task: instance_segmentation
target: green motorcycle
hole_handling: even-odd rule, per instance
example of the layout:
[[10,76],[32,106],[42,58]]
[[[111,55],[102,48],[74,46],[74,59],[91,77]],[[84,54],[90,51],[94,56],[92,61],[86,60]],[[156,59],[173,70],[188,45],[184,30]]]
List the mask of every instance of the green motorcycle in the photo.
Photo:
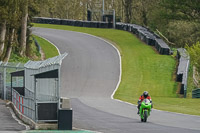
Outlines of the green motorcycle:
[[151,110],[152,106],[152,105],[149,99],[144,99],[141,104],[140,108],[140,112],[141,122],[147,122],[147,119],[150,115]]

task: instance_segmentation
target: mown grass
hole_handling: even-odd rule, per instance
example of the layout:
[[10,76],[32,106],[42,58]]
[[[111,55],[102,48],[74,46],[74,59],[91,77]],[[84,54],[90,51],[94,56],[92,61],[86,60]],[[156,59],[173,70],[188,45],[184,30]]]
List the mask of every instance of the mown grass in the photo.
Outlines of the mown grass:
[[46,59],[59,55],[59,54],[55,46],[50,43],[44,39],[35,35],[32,36],[37,40],[37,41],[42,49],[43,53],[44,51],[45,57]]
[[149,92],[152,97],[154,103],[154,107],[157,109],[175,112],[190,114],[196,115],[200,115],[200,106],[195,106],[199,101],[198,99],[194,99],[188,98],[187,99],[179,98],[176,92],[177,88],[177,84],[173,78],[175,73],[176,61],[172,56],[163,55],[159,55],[154,49],[154,48],[145,44],[138,39],[132,34],[127,32],[113,29],[102,29],[90,28],[67,26],[61,25],[39,24],[34,24],[35,27],[49,28],[66,30],[82,32],[87,33],[107,39],[115,43],[121,54],[122,60],[122,79],[119,87],[117,91],[114,96],[114,98],[136,104],[139,97],[145,89]]

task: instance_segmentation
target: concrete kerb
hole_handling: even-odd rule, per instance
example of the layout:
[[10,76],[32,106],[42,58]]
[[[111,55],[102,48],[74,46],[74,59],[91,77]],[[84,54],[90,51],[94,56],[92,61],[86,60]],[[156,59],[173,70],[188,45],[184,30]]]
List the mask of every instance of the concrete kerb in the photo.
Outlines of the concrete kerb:
[[18,110],[14,105],[12,102],[8,102],[6,105],[10,107],[11,107],[11,108],[19,119],[23,121],[25,124],[29,125],[31,129],[40,130],[57,130],[58,128],[58,127],[57,123],[53,124],[43,123],[36,123],[32,120],[24,115],[20,112]]

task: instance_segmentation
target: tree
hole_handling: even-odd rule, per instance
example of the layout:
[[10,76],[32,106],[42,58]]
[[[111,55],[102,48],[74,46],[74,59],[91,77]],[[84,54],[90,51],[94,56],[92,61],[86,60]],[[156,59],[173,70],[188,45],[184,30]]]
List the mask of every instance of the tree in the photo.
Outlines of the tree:
[[24,3],[22,14],[21,27],[21,32],[20,47],[20,55],[23,56],[25,55],[26,45],[26,40],[27,26],[28,12],[28,0],[25,0],[23,1]]
[[198,30],[200,26],[200,4],[199,0],[191,0],[193,1],[185,0],[162,0],[161,2],[161,6],[162,6],[164,10],[162,10],[160,14],[160,18],[163,19],[168,22],[167,24],[162,27],[165,27],[163,31],[166,37],[167,36],[171,42],[175,42],[176,46],[179,47],[184,47],[186,43],[187,44],[192,44],[200,40],[200,31]]
[[8,62],[9,59],[13,48],[13,46],[15,42],[14,40],[17,39],[17,35],[15,35],[16,31],[16,29],[19,29],[20,25],[19,21],[20,21],[19,17],[21,14],[19,7],[20,3],[20,1],[18,0],[11,0],[13,1],[9,1],[8,4],[9,8],[8,13],[8,19],[7,26],[8,30],[7,35],[8,39],[7,40],[7,48],[5,52],[5,55],[3,60],[4,62]]
[[2,55],[4,50],[5,44],[6,30],[7,19],[8,13],[8,1],[7,1],[3,0],[5,1],[0,1],[0,26],[1,24],[0,31],[0,58]]
[[3,60],[5,62],[9,62],[7,61],[11,58],[10,57],[12,51],[14,40],[15,33],[15,29],[13,27],[10,32],[9,40],[7,50],[5,56]]
[[[116,18],[122,22],[139,24],[149,28],[155,32],[157,28],[168,40],[174,44],[173,47],[183,47],[187,44],[192,44],[200,40],[200,4],[199,0],[191,0],[193,1],[185,0],[105,0],[105,10],[115,9],[116,13]],[[102,0],[54,0],[56,1],[50,0],[37,0],[36,4],[37,3],[41,3],[39,7],[40,12],[39,16],[44,17],[50,17],[66,19],[73,19],[78,20],[80,19],[85,20],[87,15],[86,14],[88,8],[97,12],[93,12],[93,21],[100,21],[102,8],[101,6]],[[96,3],[100,3],[100,7],[97,7]]]
[[[40,2],[40,0],[1,0],[0,3],[0,52],[1,60],[2,60],[6,62],[8,61],[10,57],[12,52],[19,55],[25,56],[27,44],[31,42],[29,40],[30,36],[30,32],[26,33],[31,26],[30,21],[31,23],[31,17],[38,13],[38,5]],[[30,15],[28,15],[28,10],[30,13]]]
[[162,1],[161,5],[168,10],[166,11],[168,12],[163,13],[164,18],[168,19],[177,20],[184,20],[196,22],[200,22],[200,4],[199,0],[191,0],[193,1],[189,0],[162,0]]
[[0,37],[0,56],[2,56],[4,49],[5,43],[6,29],[6,21],[5,19],[1,26]]
[[125,15],[125,21],[126,23],[130,23],[131,22],[132,14],[132,8],[133,0],[123,0],[123,3]]

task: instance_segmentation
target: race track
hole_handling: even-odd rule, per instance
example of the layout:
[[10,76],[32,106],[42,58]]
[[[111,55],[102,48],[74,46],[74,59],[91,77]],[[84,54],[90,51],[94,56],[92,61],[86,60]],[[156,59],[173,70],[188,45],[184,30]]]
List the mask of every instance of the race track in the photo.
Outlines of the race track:
[[149,118],[147,123],[141,123],[139,117],[136,113],[136,106],[111,99],[111,96],[115,89],[118,83],[120,74],[120,59],[117,50],[109,44],[101,39],[88,35],[80,33],[69,31],[51,29],[41,28],[33,28],[33,33],[43,37],[55,44],[57,46],[61,53],[67,52],[69,55],[62,61],[61,76],[61,88],[60,92],[61,96],[71,98],[71,102],[73,110],[73,127],[107,133],[131,133],[133,132],[142,133],[146,132],[151,133],[200,133],[200,117],[196,116],[186,115],[154,110]]

